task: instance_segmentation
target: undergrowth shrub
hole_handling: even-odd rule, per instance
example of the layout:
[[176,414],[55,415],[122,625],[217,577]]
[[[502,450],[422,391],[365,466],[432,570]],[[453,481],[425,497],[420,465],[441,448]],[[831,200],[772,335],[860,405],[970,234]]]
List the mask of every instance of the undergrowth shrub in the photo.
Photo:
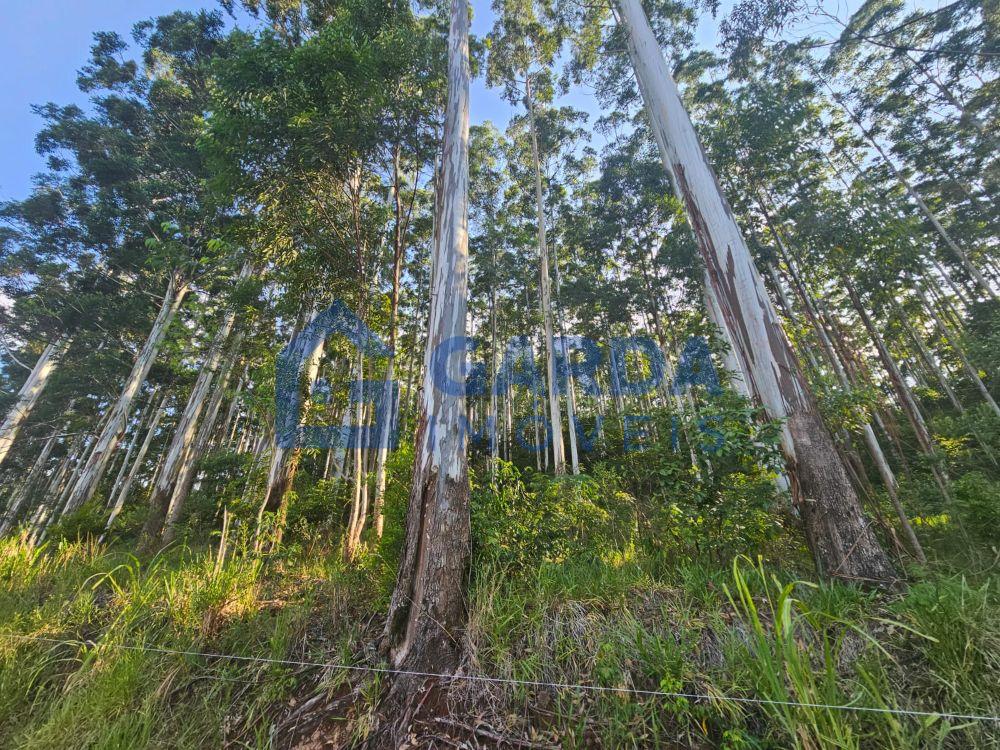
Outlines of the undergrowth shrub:
[[636,535],[636,500],[620,488],[617,476],[599,468],[594,475],[552,477],[528,471],[524,473],[511,463],[498,460],[494,477],[475,486],[472,495],[472,521],[473,537],[479,555],[493,559],[503,564],[521,567],[573,557],[602,558],[619,552],[634,543]]
[[991,480],[981,472],[968,472],[954,481],[954,494],[958,512],[962,515],[965,527],[968,533],[973,535],[976,540],[994,547],[1000,545],[1000,482]]
[[780,458],[778,449],[779,425],[774,422],[761,422],[749,402],[735,394],[727,391],[701,404],[699,416],[679,417],[668,411],[655,411],[652,431],[661,437],[602,465],[613,466],[626,489],[640,500],[638,507],[643,538],[663,559],[691,561],[702,557],[722,563],[738,553],[783,554],[787,548],[779,543],[786,534],[787,520],[782,509],[788,504],[775,485]]
[[104,501],[100,498],[95,498],[82,506],[75,511],[62,517],[47,530],[47,537],[55,541],[83,539],[89,536],[96,538],[100,536],[104,529],[106,521],[107,513]]

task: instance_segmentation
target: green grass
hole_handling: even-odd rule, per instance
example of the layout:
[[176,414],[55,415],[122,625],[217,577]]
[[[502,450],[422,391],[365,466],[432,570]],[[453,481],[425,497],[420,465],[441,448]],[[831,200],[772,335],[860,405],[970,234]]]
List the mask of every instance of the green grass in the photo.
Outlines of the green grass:
[[[995,572],[971,578],[945,573],[930,574],[903,593],[889,596],[797,581],[760,562],[738,557],[729,569],[693,564],[669,567],[632,551],[603,559],[568,559],[515,570],[480,559],[470,585],[466,673],[514,680],[601,686],[602,692],[499,683],[457,682],[451,691],[452,710],[477,716],[498,732],[568,747],[885,748],[984,748],[1000,746],[1000,726],[987,724],[782,705],[727,703],[724,696],[819,704],[836,704],[997,715],[1000,711],[1000,608]],[[0,542],[0,747],[22,748],[272,747],[272,729],[291,708],[314,695],[358,692],[345,726],[346,737],[363,738],[374,723],[381,681],[355,672],[262,661],[241,661],[128,648],[134,646],[268,659],[345,664],[379,663],[370,642],[378,633],[391,581],[391,561],[367,557],[359,568],[345,569],[335,548],[315,544],[262,560],[241,545],[220,565],[212,550],[174,549],[149,561],[84,541],[32,549],[16,538]],[[635,689],[714,696],[708,700],[633,694]]]
[[318,571],[316,560],[273,559],[266,562],[239,554],[217,567],[213,553],[180,549],[146,563],[83,541],[34,551],[14,539],[0,544],[0,746],[34,748],[218,747],[227,742],[249,747],[269,747],[268,728],[279,707],[316,681],[316,668],[301,674],[288,665],[188,656],[132,648],[149,647],[178,651],[306,661],[350,660],[365,592],[376,584],[363,570],[334,574],[329,567]]

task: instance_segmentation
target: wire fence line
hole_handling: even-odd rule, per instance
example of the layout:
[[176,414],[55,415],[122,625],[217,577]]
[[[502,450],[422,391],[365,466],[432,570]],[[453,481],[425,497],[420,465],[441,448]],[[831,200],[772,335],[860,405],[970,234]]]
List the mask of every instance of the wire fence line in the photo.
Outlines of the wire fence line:
[[871,713],[912,717],[1000,723],[1000,716],[950,713],[846,704],[829,704],[734,696],[650,690],[628,687],[611,687],[594,685],[540,681],[473,675],[437,673],[359,665],[246,656],[166,648],[162,647],[108,642],[62,640],[48,637],[11,634],[0,634],[1,638],[50,643],[54,645],[106,647],[122,650],[180,656],[277,665],[337,669],[359,672],[431,678],[449,681],[460,681],[599,693],[622,693],[645,697],[681,698],[691,700],[765,706],[777,706],[835,710],[860,713]]

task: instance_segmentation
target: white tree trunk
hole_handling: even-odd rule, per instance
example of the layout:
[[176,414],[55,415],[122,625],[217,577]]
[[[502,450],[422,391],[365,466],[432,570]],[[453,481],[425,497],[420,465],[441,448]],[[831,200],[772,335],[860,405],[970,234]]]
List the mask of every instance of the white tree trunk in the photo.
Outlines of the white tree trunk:
[[70,339],[65,336],[47,345],[38,359],[26,381],[19,391],[17,401],[0,426],[0,464],[2,464],[9,452],[20,428],[33,409],[60,359],[69,347]]
[[387,476],[386,467],[392,426],[396,423],[398,408],[398,390],[393,387],[396,357],[400,281],[404,256],[403,217],[400,190],[399,149],[394,154],[393,198],[395,211],[394,248],[389,326],[389,347],[390,351],[384,384],[383,399],[383,422],[378,425],[379,433],[379,441],[377,449],[375,476],[375,496],[373,510],[373,520],[377,540],[382,538],[384,526],[384,506]]
[[144,439],[134,459],[131,463],[127,476],[114,497],[114,501],[100,541],[103,541],[122,510],[141,467],[161,421],[165,413],[165,405],[169,398],[169,392],[165,392],[156,406],[152,421],[146,430]]
[[663,161],[678,197],[682,199],[721,311],[742,362],[747,363],[748,386],[772,419],[785,420],[781,440],[793,485],[793,493],[817,562],[824,576],[882,582],[895,578],[895,571],[862,513],[858,497],[776,315],[747,246],[709,164],[639,0],[616,0],[620,22],[628,33],[629,53]]
[[142,411],[136,424],[118,472],[110,487],[108,508],[111,508],[119,492],[131,463],[132,458],[141,438],[145,434],[146,424],[148,420],[154,413],[157,403],[158,388],[154,388],[150,396],[146,408]]
[[181,466],[188,460],[201,416],[217,371],[222,361],[225,347],[234,327],[236,316],[235,310],[227,310],[224,314],[209,349],[201,366],[184,411],[177,425],[151,496],[149,512],[144,532],[147,543],[152,544],[162,533],[170,502]]
[[243,338],[242,334],[237,334],[225,360],[220,366],[218,375],[215,379],[215,386],[194,440],[178,472],[172,489],[163,529],[163,543],[168,544],[174,540],[183,507],[190,493],[198,465],[205,454],[216,425],[219,411],[232,370],[233,365]]
[[117,400],[111,409],[103,429],[87,462],[73,486],[67,501],[67,509],[72,511],[89,501],[96,491],[103,476],[109,460],[121,439],[132,404],[153,365],[161,343],[188,290],[177,272],[171,276],[157,317]]
[[[347,562],[351,562],[355,557],[364,525],[367,512],[366,504],[363,498],[363,486],[367,487],[367,479],[362,442],[359,436],[352,447],[353,461],[354,466],[351,511],[344,538],[344,557]],[[359,393],[355,408],[355,421],[356,429],[360,430],[363,423],[364,407],[364,393]],[[363,380],[364,376],[363,354],[359,351],[357,360],[359,376],[359,380]]]
[[[264,495],[257,517],[257,529],[258,537],[256,544],[259,549],[263,541],[260,532],[265,513],[281,512],[285,494],[293,481],[301,454],[300,448],[296,446],[286,448],[275,443],[273,447],[268,472]],[[303,380],[296,382],[296,387],[302,387],[303,383],[306,395],[310,393],[318,378],[325,350],[325,342],[321,340],[314,351],[310,353],[308,361],[303,369]],[[319,311],[313,309],[313,315],[298,329],[301,330]],[[276,528],[276,542],[282,534],[280,528]],[[301,402],[307,404],[311,401],[306,398]]]
[[562,356],[567,368],[565,381],[567,422],[569,436],[570,458],[571,470],[574,476],[580,474],[577,425],[577,409],[575,383],[569,363],[569,351],[565,341],[566,331],[561,299],[561,279],[559,267],[558,254],[553,256],[553,267],[556,290],[556,321],[560,339]]
[[26,500],[31,496],[33,487],[48,461],[60,433],[68,429],[69,421],[61,427],[57,427],[46,441],[42,449],[25,478],[14,492],[8,502],[8,506],[0,524],[0,536],[6,534],[16,523]]
[[547,381],[547,397],[551,435],[551,446],[555,475],[565,475],[565,454],[563,443],[562,423],[558,392],[558,383],[556,376],[550,276],[549,271],[549,253],[547,244],[542,181],[530,74],[526,79],[526,102],[528,110],[535,183],[537,232],[539,251],[540,304],[543,323]]
[[[445,113],[442,166],[439,194],[439,219],[433,253],[430,315],[424,369],[420,424],[417,429],[414,469],[403,550],[386,625],[386,639],[393,667],[438,672],[454,669],[459,661],[460,640],[454,636],[466,625],[464,587],[470,552],[470,519],[467,459],[467,435],[462,425],[466,413],[464,386],[448,393],[436,379],[432,363],[441,344],[449,339],[465,336],[468,286],[468,162],[470,67],[467,0],[452,0],[448,48],[448,91]],[[465,384],[465,359],[457,353],[441,366],[452,384]],[[392,692],[398,702],[407,702],[424,679],[398,677]]]

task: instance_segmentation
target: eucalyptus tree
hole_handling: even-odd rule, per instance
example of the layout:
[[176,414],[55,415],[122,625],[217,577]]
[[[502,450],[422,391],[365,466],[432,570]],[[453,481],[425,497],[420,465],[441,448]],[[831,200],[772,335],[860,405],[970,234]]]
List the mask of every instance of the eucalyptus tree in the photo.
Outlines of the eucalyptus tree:
[[996,270],[991,248],[995,244],[996,142],[989,125],[996,123],[997,111],[987,78],[995,74],[988,13],[980,3],[958,0],[933,10],[917,9],[905,14],[905,4],[894,0],[866,0],[845,20],[826,9],[796,0],[744,0],[736,5],[722,26],[725,47],[731,50],[735,69],[739,71],[754,54],[769,43],[768,37],[819,15],[827,26],[841,33],[826,44],[810,38],[795,45],[831,50],[823,61],[806,58],[811,77],[827,89],[877,160],[873,173],[880,174],[884,184],[899,186],[946,248],[941,259],[957,263],[984,295],[996,300],[996,292],[983,272]]
[[[208,147],[218,167],[216,188],[259,216],[273,239],[263,241],[260,249],[269,262],[292,271],[302,283],[289,296],[300,304],[291,315],[298,328],[337,297],[348,300],[361,319],[374,315],[388,318],[389,340],[395,345],[401,279],[414,212],[423,210],[422,189],[431,176],[429,139],[436,133],[441,71],[429,30],[433,20],[416,17],[409,7],[367,3],[354,7],[330,3],[313,6],[304,35],[293,43],[276,32],[240,36],[231,59],[220,66],[216,105]],[[353,558],[368,516],[368,452],[358,441],[353,447],[353,493],[344,554]],[[261,511],[280,511],[297,470],[300,451],[274,446]],[[381,530],[389,424],[379,426],[375,465],[375,511],[377,531]],[[386,265],[390,268],[387,312],[376,295]],[[386,399],[394,373],[394,357],[389,358],[379,399]],[[351,365],[356,381],[364,378],[365,362],[359,354]],[[330,65],[338,67],[338,77],[323,74]],[[360,419],[365,406],[359,398],[355,405]]]
[[7,202],[0,207],[0,290],[9,303],[0,308],[0,324],[4,332],[0,344],[11,367],[6,369],[7,387],[15,396],[0,403],[6,414],[0,427],[0,466],[10,453],[21,428],[31,421],[32,412],[66,356],[75,334],[87,342],[73,353],[78,359],[100,334],[99,328],[109,324],[94,312],[110,307],[92,295],[98,276],[103,274],[88,243],[89,228],[86,219],[92,208],[83,186],[57,174],[50,173],[38,177],[31,195],[24,200]]
[[[837,351],[819,300],[828,294],[819,282],[825,281],[821,271],[836,263],[838,244],[844,244],[843,221],[854,222],[850,212],[830,204],[839,194],[824,188],[832,176],[824,154],[815,145],[823,142],[824,127],[819,118],[824,106],[814,84],[798,77],[786,54],[762,54],[747,63],[744,79],[734,86],[706,85],[694,97],[700,121],[705,122],[710,153],[727,178],[735,209],[757,240],[768,239],[772,248],[758,247],[758,262],[768,269],[775,293],[784,294],[779,270],[782,266],[797,304],[783,299],[787,326],[793,325],[800,309],[807,323],[805,335],[796,340],[800,354],[813,363],[814,386],[825,392],[832,387],[840,404],[860,393],[841,352]],[[924,555],[899,497],[898,481],[872,425],[865,419],[859,424],[861,437],[884,484],[908,543],[920,561]],[[843,450],[850,454],[850,434],[842,430],[837,434]],[[831,231],[816,237],[809,232],[825,222]],[[811,350],[821,353],[818,360]]]
[[[127,44],[115,34],[99,34],[91,61],[80,76],[81,89],[93,93],[98,115],[90,119],[74,108],[49,108],[50,123],[38,139],[47,153],[70,152],[73,158],[66,168],[75,168],[97,189],[108,239],[123,238],[115,251],[133,264],[133,272],[151,273],[167,280],[158,312],[120,392],[104,417],[104,424],[68,496],[65,507],[70,512],[92,498],[126,429],[129,415],[171,323],[196,276],[210,268],[213,236],[219,216],[204,199],[205,164],[197,148],[208,104],[210,64],[224,46],[222,20],[218,14],[202,12],[197,14],[179,13],[136,25],[135,36],[143,51],[142,67],[134,60],[121,61]],[[144,261],[137,270],[135,257]]]
[[506,428],[506,420],[500,425],[500,405],[501,395],[496,380],[501,355],[500,306],[509,303],[509,294],[505,294],[501,287],[505,285],[500,262],[508,235],[504,221],[503,204],[497,201],[497,197],[505,193],[507,179],[504,158],[504,135],[489,121],[481,125],[472,127],[470,134],[470,184],[469,207],[471,269],[470,267],[471,313],[476,314],[476,300],[488,300],[488,308],[478,311],[489,327],[488,358],[490,378],[489,404],[486,417],[486,427],[489,433],[490,473],[493,478],[501,445],[500,435]]
[[[453,670],[458,664],[460,644],[453,635],[465,625],[464,589],[470,554],[470,518],[467,449],[464,357],[448,348],[466,335],[468,256],[469,106],[470,87],[469,16],[466,0],[452,0],[449,16],[447,84],[440,177],[437,186],[436,224],[432,262],[431,301],[423,379],[421,414],[416,433],[415,461],[401,557],[385,629],[390,661],[395,669],[439,672]],[[401,701],[410,699],[417,680],[398,675],[395,693]],[[407,726],[399,726],[398,735],[405,736]]]
[[781,445],[785,455],[795,501],[819,570],[827,576],[885,584],[895,578],[895,571],[864,516],[859,499],[789,341],[779,321],[750,251],[704,152],[650,22],[638,0],[622,0],[616,4],[617,42],[626,48],[652,130],[676,195],[681,199],[707,273],[708,280],[728,329],[748,387],[771,419],[783,421]]
[[504,86],[505,96],[512,103],[522,98],[526,113],[533,168],[538,255],[539,298],[545,351],[548,414],[554,470],[557,475],[565,473],[565,453],[554,341],[554,319],[551,288],[550,253],[547,238],[546,217],[536,107],[540,101],[545,102],[551,98],[550,70],[561,43],[562,30],[554,23],[554,7],[529,0],[504,0],[493,5],[498,17],[486,42],[490,52],[487,65],[487,81],[491,86]]

